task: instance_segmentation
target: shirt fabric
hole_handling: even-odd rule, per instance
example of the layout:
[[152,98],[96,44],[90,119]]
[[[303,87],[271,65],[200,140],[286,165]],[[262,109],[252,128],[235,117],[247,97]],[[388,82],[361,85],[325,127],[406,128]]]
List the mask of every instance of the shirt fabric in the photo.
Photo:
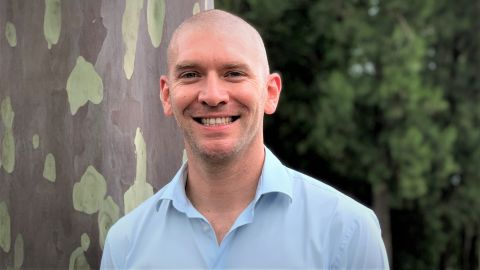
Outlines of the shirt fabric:
[[101,269],[159,269],[163,268],[214,269],[234,268],[239,269],[263,269],[267,268],[284,269],[388,269],[388,261],[381,235],[379,223],[374,213],[369,209],[324,183],[286,167],[265,147],[266,156],[254,199],[239,216],[219,246],[212,227],[203,215],[195,209],[185,194],[187,163],[183,164],[171,182],[131,212],[114,224],[108,232],[101,263]]

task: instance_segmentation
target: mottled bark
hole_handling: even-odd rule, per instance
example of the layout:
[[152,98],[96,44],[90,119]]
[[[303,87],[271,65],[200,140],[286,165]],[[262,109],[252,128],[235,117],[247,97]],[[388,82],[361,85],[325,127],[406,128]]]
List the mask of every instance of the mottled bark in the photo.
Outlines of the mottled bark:
[[[109,226],[125,213],[125,204],[129,210],[167,183],[181,164],[183,145],[182,136],[173,118],[165,118],[159,98],[159,77],[166,72],[166,47],[174,29],[186,18],[198,11],[213,7],[213,1],[143,0],[139,1],[95,0],[74,1],[58,0],[26,1],[9,0],[0,2],[0,103],[1,107],[0,138],[0,239],[0,269],[11,267],[54,269],[78,268],[87,265],[98,269],[105,235]],[[7,220],[10,228],[7,233]]]

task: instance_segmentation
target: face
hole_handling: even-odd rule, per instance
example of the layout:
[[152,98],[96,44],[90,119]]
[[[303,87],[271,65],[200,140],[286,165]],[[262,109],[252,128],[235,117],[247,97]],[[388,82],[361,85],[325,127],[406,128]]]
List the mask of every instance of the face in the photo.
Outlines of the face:
[[231,157],[246,150],[263,151],[263,113],[274,113],[278,101],[281,85],[279,74],[268,74],[260,59],[257,46],[252,45],[252,39],[236,32],[232,35],[223,31],[211,31],[207,33],[193,29],[188,29],[181,32],[176,38],[172,56],[169,62],[169,75],[161,78],[161,94],[165,115],[174,115],[184,134],[186,148],[191,154],[210,159],[222,159]]

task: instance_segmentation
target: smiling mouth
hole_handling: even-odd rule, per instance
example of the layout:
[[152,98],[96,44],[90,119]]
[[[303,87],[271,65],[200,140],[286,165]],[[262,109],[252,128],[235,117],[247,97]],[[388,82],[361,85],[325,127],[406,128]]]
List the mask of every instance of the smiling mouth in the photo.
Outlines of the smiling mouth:
[[241,117],[237,116],[232,116],[230,117],[215,117],[209,118],[195,117],[193,118],[196,122],[205,126],[211,126],[228,125],[234,122]]

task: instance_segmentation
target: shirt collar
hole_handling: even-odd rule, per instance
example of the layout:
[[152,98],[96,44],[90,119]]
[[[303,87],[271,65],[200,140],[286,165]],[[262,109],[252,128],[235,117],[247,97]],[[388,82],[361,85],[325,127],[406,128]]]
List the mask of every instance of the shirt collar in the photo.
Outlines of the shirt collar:
[[[273,193],[281,194],[287,197],[291,202],[293,199],[293,182],[292,182],[287,169],[269,149],[265,146],[265,159],[254,200],[255,205],[262,195]],[[187,170],[188,166],[186,161],[178,171],[170,183],[166,186],[164,191],[161,195],[157,204],[157,211],[158,211],[161,201],[166,200],[172,201],[174,207],[178,210],[184,213],[188,211],[188,207],[190,203],[185,192],[185,186],[187,174]]]
[[168,200],[172,201],[174,207],[181,212],[185,212],[188,206],[189,202],[185,192],[185,186],[187,174],[187,169],[188,167],[187,162],[184,162],[181,167],[171,181],[165,188],[164,192],[161,195],[157,204],[157,212],[160,206],[160,205],[163,200]]
[[287,196],[291,202],[293,198],[293,183],[287,169],[269,149],[265,146],[265,159],[264,164],[257,189],[255,200],[258,200],[262,195],[270,193],[278,193]]

